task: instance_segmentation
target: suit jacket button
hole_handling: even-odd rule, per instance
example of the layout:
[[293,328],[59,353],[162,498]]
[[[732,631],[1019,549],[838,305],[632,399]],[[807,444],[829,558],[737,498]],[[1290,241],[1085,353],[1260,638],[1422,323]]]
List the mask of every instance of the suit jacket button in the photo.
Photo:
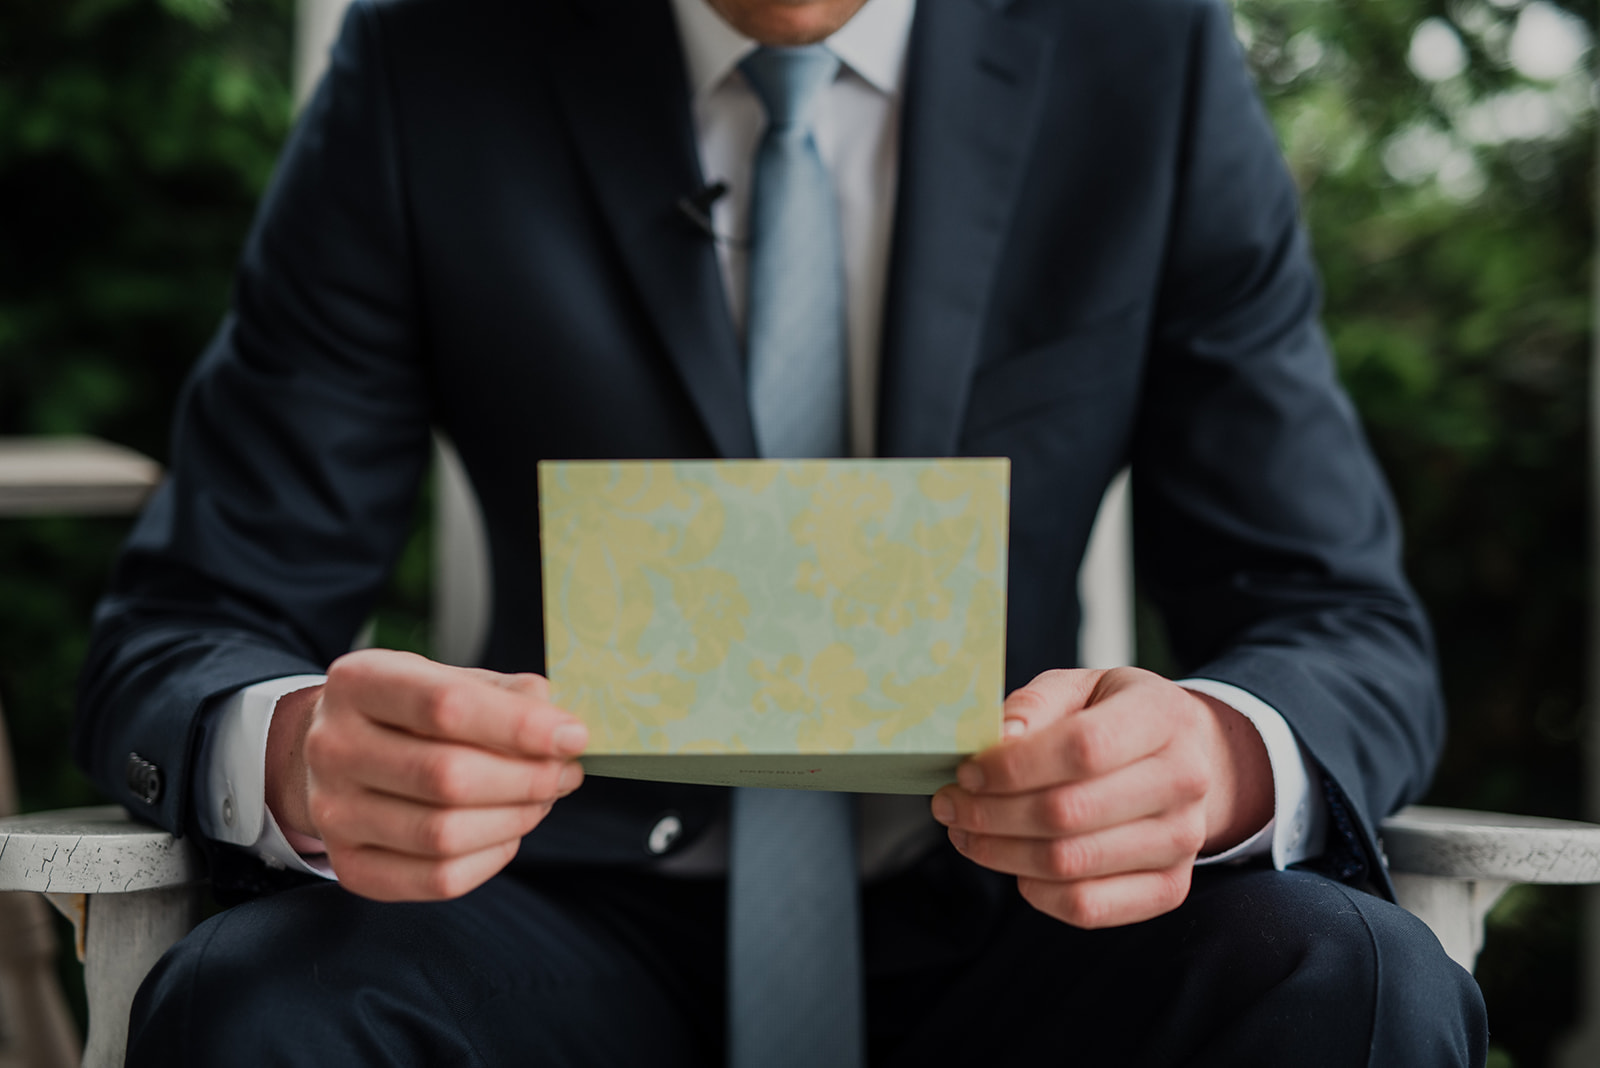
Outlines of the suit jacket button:
[[649,834],[647,844],[651,853],[657,855],[665,854],[682,835],[683,827],[681,819],[676,814],[667,814],[658,820]]
[[162,796],[164,781],[162,772],[156,765],[135,753],[130,753],[126,765],[126,783],[132,793],[140,800],[147,804],[155,804]]

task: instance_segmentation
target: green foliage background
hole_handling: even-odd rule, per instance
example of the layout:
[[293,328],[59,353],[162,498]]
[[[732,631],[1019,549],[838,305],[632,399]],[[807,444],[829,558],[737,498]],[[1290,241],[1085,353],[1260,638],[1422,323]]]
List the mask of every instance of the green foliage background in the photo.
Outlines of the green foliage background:
[[[1592,6],[1568,0],[1236,0],[1237,21],[1299,183],[1326,280],[1328,324],[1342,367],[1407,518],[1411,575],[1435,616],[1454,730],[1431,798],[1443,804],[1579,817],[1587,574],[1586,452],[1593,163],[1592,52],[1574,73],[1539,81],[1517,71],[1513,32],[1530,5],[1595,26]],[[291,0],[11,0],[0,8],[0,434],[93,433],[165,458],[167,426],[179,382],[225,308],[232,263],[290,120]],[[0,688],[17,753],[25,809],[92,801],[93,790],[63,755],[88,614],[126,520],[0,521]],[[1574,1012],[1577,924],[1575,893],[1525,887],[1497,909],[1478,973],[1489,1001],[1497,1064],[1540,1065]],[[418,531],[379,619],[379,643],[426,648],[427,532]],[[1429,82],[1407,65],[1414,34],[1426,18],[1454,30],[1466,61],[1460,73]]]
[[[1533,6],[1516,2],[1240,0],[1236,9],[1305,203],[1326,284],[1328,325],[1343,372],[1400,502],[1409,535],[1408,570],[1434,618],[1453,730],[1430,800],[1465,807],[1572,817],[1583,814],[1579,740],[1583,729],[1588,550],[1586,435],[1590,348],[1594,131],[1591,66],[1554,81],[1532,81],[1509,62],[1519,17],[1553,19],[1563,9],[1593,32],[1593,5]],[[1578,894],[1570,889],[1523,887],[1508,897],[1491,918],[1490,940],[1478,967],[1501,1063],[1541,1064],[1574,1013]],[[1462,73],[1435,83],[1416,76],[1406,62],[1417,26],[1426,17],[1454,30],[1466,56]],[[1406,163],[1404,147],[1422,140],[1443,160],[1434,176]]]

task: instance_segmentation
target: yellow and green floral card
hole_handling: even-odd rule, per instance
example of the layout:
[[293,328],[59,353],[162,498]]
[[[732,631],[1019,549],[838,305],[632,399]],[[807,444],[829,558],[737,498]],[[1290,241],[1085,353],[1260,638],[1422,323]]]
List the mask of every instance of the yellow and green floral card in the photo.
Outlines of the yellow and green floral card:
[[541,462],[539,476],[547,670],[556,702],[585,720],[592,732],[585,767],[592,774],[670,781],[926,794],[951,780],[959,758],[998,741],[1003,693],[1009,462],[1003,459],[931,460],[611,461]]

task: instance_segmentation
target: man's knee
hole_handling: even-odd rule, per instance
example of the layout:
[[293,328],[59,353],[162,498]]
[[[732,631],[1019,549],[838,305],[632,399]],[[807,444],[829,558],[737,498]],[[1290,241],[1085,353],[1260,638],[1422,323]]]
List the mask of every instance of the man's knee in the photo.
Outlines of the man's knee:
[[1296,872],[1261,872],[1243,877],[1211,907],[1211,921],[1231,932],[1231,940],[1248,931],[1244,949],[1230,967],[1242,990],[1257,991],[1250,1027],[1279,1027],[1288,1036],[1298,1035],[1307,1063],[1431,1066],[1483,1064],[1488,1037],[1482,996],[1473,978],[1446,955],[1434,935],[1420,920],[1391,903],[1315,875]]
[[1392,904],[1347,890],[1372,934],[1377,950],[1376,1006],[1371,1059],[1372,1065],[1484,1065],[1487,1055],[1487,1019],[1481,990],[1470,974],[1447,956],[1437,939],[1420,919]]
[[270,1016],[293,1014],[294,984],[281,985],[282,973],[270,965],[257,972],[247,972],[239,966],[246,956],[270,956],[270,944],[256,945],[255,924],[243,921],[251,906],[243,906],[210,918],[168,950],[141,984],[129,1016],[128,1065],[198,1064],[227,1056],[231,1049],[257,1049],[265,1059],[272,1057],[274,1040],[291,1028],[274,1026]]
[[[544,1065],[651,1063],[678,1065],[709,1063],[703,1035],[680,1011],[685,993],[635,956],[630,945],[572,895],[534,889],[514,879],[496,879],[460,900],[436,903],[387,904],[368,901],[327,883],[249,902],[208,920],[164,956],[140,990],[130,1016],[129,1065],[371,1064],[416,1065],[523,1063],[536,1048]],[[622,1017],[640,1026],[639,1034],[617,1024]]]
[[[384,1052],[385,1011],[403,1006],[414,970],[427,970],[425,954],[401,968],[384,929],[395,924],[379,907],[328,885],[297,890],[237,906],[204,922],[160,960],[139,990],[130,1015],[128,1064],[304,1063],[306,1050],[316,1049],[318,1062],[336,1063],[342,1055],[369,1059]],[[376,997],[385,1001],[377,1014],[361,1003]]]

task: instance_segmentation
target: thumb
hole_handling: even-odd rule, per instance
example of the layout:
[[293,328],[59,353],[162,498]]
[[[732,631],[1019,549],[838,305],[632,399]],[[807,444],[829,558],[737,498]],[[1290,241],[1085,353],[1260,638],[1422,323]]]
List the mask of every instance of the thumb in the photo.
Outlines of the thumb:
[[527,672],[508,674],[481,668],[470,667],[460,669],[477,680],[511,692],[533,697],[542,700],[549,700],[549,685],[546,677],[535,673]]
[[1018,737],[1040,730],[1059,719],[1082,710],[1089,704],[1101,679],[1107,672],[1103,669],[1057,669],[1044,672],[1008,696],[1003,705],[1002,737],[1008,739]]

